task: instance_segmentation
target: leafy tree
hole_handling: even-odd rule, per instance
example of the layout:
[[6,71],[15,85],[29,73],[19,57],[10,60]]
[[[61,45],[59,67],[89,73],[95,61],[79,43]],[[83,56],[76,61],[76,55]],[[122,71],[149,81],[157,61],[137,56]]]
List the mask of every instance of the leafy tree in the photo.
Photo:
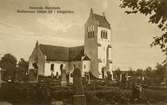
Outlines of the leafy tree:
[[158,36],[154,37],[154,41],[152,42],[151,46],[154,46],[159,45],[162,50],[162,52],[164,52],[167,56],[167,43],[166,45],[167,41],[167,0],[120,0],[121,2],[121,3],[120,7],[126,9],[125,12],[125,13],[130,14],[139,13],[143,14],[148,17],[149,17],[149,22],[153,24],[156,24],[160,29],[163,33],[161,36]]
[[156,68],[155,74],[156,76],[154,77],[157,77],[158,81],[161,82],[163,81],[165,77],[165,73],[166,69],[164,65],[157,63]]
[[9,54],[5,54],[2,58],[0,62],[0,67],[5,70],[6,77],[5,78],[6,80],[10,80],[14,81],[15,77],[16,66],[17,60],[13,55]]
[[152,69],[151,67],[146,68],[146,70],[144,72],[146,79],[147,82],[150,83],[158,83],[158,84],[164,81],[166,77],[166,64],[160,64],[158,62],[155,68],[156,69]]

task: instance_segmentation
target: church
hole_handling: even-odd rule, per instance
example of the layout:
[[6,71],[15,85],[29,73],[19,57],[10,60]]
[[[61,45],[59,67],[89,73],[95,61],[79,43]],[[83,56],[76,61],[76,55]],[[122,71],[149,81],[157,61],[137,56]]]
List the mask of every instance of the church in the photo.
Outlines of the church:
[[41,76],[60,75],[61,75],[60,65],[64,67],[63,68],[66,72],[68,74],[72,73],[75,67],[79,68],[81,71],[81,76],[84,77],[86,73],[89,73],[96,78],[100,79],[105,77],[108,70],[112,73],[112,67],[111,46],[111,27],[109,22],[108,22],[104,13],[102,15],[96,14],[91,8],[89,16],[85,24],[84,29],[85,33],[84,34],[84,45],[82,46],[69,47],[59,46],[41,44],[37,42],[33,51],[29,58],[29,70],[31,70],[37,68],[37,74]]

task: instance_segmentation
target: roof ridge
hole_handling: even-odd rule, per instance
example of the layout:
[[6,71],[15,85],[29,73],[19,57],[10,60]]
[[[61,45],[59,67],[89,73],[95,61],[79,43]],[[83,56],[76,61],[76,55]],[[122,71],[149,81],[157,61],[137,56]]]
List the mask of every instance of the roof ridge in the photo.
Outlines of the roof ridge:
[[45,46],[58,47],[68,48],[69,47],[61,46],[54,45],[46,44],[39,44],[39,47],[41,45]]
[[48,44],[39,44],[39,47],[41,45],[46,46],[57,47],[70,48],[83,47],[85,46],[83,45],[76,46],[68,47],[64,46],[60,46]]
[[84,47],[84,45],[82,45],[78,46],[68,47],[71,48],[82,47]]

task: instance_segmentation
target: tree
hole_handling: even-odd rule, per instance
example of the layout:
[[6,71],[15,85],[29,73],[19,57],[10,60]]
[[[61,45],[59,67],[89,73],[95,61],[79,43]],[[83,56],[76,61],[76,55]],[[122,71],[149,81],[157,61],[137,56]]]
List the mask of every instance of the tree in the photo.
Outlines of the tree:
[[166,64],[161,64],[157,63],[155,69],[153,69],[150,67],[146,68],[145,72],[144,70],[145,74],[146,80],[148,83],[158,83],[158,84],[164,81],[166,77]]
[[14,81],[15,77],[16,66],[17,60],[13,55],[9,54],[5,54],[2,58],[0,62],[0,67],[5,70],[5,74],[6,74],[5,78],[7,78],[4,80],[10,80]]
[[17,72],[19,80],[25,81],[27,78],[26,79],[27,75],[26,75],[28,71],[28,62],[26,61],[22,58],[19,60],[17,71],[18,70]]
[[164,65],[157,63],[156,68],[155,74],[156,76],[154,77],[157,77],[158,81],[161,82],[163,81],[166,75],[165,74],[166,69]]
[[[159,45],[162,50],[162,52],[164,52],[167,56],[167,10],[166,12],[167,8],[167,0],[120,0],[121,2],[121,3],[120,7],[125,9],[126,7],[125,13],[130,14],[139,13],[144,14],[144,15],[149,17],[149,22],[153,24],[156,24],[163,33],[161,36],[156,36],[155,35],[154,40],[151,45],[151,46],[155,46]],[[128,7],[128,11],[127,9]]]

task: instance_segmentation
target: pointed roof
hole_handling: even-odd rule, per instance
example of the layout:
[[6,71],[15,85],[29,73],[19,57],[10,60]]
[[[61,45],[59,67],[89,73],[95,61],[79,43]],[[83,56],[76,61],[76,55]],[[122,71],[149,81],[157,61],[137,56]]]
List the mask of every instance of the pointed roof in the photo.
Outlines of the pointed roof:
[[90,10],[90,14],[93,14],[93,9],[91,8]]
[[38,39],[36,42],[36,48],[38,45]]
[[103,16],[97,14],[93,14],[93,15],[98,22],[100,27],[102,27],[110,29],[110,25],[106,18]]
[[92,7],[90,10],[90,15],[92,18],[93,16],[95,20],[98,21],[98,25],[101,27],[107,28],[110,29],[110,25],[105,16],[103,12],[103,15],[96,14],[94,13]]

